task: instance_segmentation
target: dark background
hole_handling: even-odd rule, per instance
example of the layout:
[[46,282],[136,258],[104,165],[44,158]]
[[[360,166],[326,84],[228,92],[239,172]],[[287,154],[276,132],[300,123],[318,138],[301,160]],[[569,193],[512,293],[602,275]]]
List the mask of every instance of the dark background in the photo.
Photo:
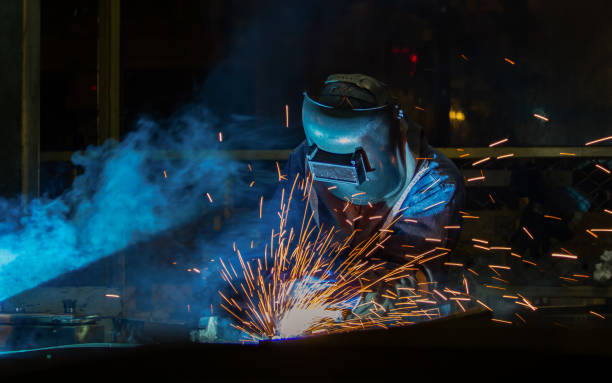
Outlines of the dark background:
[[[128,133],[141,113],[165,118],[187,102],[200,102],[222,115],[232,113],[255,116],[284,128],[284,104],[290,105],[292,129],[280,131],[300,142],[299,113],[303,89],[317,89],[329,73],[358,72],[369,74],[390,84],[399,96],[407,114],[425,128],[432,143],[437,146],[486,146],[495,139],[508,137],[514,146],[581,145],[606,133],[612,99],[611,3],[607,1],[486,0],[338,1],[147,1],[133,0],[121,2],[121,130]],[[96,142],[96,78],[97,1],[42,1],[42,48],[41,151],[78,150]],[[465,121],[448,120],[450,109],[464,112]],[[534,112],[549,118],[549,123],[533,117]],[[269,146],[274,147],[272,134]]]

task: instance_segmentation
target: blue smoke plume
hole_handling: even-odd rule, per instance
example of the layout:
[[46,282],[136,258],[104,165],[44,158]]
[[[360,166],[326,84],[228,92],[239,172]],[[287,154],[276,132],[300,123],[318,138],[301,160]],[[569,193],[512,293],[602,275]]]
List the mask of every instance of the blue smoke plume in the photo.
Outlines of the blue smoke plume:
[[[145,117],[140,119],[137,130],[127,135],[121,142],[109,141],[102,145],[74,155],[71,161],[85,171],[74,180],[72,187],[56,199],[40,198],[25,205],[16,200],[0,200],[0,301],[71,271],[81,268],[93,262],[190,221],[205,209],[211,210],[220,205],[227,184],[225,180],[231,179],[232,191],[237,198],[249,192],[249,177],[246,163],[222,155],[215,151],[228,147],[243,147],[266,139],[265,133],[250,128],[250,119],[238,116],[230,117],[229,121],[221,121],[207,109],[199,106],[189,106],[166,121],[157,122]],[[249,230],[246,224],[241,230]]]

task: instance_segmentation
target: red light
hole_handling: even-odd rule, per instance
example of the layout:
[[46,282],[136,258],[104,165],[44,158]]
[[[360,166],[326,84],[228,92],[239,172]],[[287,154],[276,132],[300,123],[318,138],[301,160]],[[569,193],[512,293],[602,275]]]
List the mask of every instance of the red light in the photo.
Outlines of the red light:
[[411,54],[410,56],[410,60],[412,63],[416,63],[418,60],[418,58],[416,54]]
[[404,47],[404,48],[401,49],[401,52],[404,53],[409,53],[409,49]]
[[93,91],[97,91],[97,87],[96,85],[92,85],[91,87],[90,85],[90,90]]
[[398,54],[400,52],[399,48],[395,47],[393,48],[392,49],[392,53],[394,54]]

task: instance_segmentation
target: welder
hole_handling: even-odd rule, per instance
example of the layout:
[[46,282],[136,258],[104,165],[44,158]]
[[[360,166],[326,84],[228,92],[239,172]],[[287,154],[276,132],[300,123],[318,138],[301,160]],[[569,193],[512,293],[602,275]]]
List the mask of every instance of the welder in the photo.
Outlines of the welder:
[[[304,92],[302,119],[306,140],[293,150],[284,170],[285,176],[273,200],[280,200],[281,189],[290,189],[290,184],[298,173],[312,177],[313,183],[308,200],[293,199],[291,210],[296,213],[289,217],[287,226],[299,229],[303,212],[307,208],[317,225],[334,226],[347,236],[355,231],[352,241],[353,246],[384,228],[391,236],[371,259],[377,262],[387,262],[390,269],[420,256],[424,259],[431,255],[442,254],[451,250],[459,236],[461,221],[459,211],[464,203],[465,191],[462,175],[452,161],[429,145],[421,128],[405,116],[399,104],[385,84],[369,76],[358,74],[334,74],[327,78],[317,97]],[[419,266],[412,281],[401,281],[411,286],[420,285],[424,287],[433,283],[444,284],[446,275],[442,267],[444,255]],[[391,303],[379,297],[388,286],[381,285],[363,299],[384,301],[383,306]]]

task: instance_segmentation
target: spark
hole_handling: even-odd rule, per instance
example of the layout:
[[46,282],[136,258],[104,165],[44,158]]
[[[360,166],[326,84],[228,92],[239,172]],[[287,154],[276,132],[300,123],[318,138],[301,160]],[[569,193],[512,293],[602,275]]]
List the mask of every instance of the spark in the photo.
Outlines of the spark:
[[444,265],[447,266],[453,266],[462,267],[465,265],[461,263],[445,262]]
[[474,219],[478,219],[481,217],[477,216],[467,215],[463,215],[462,218]]
[[462,301],[471,301],[471,298],[463,297],[452,297],[450,298],[449,299],[449,300]]
[[368,217],[369,220],[373,220],[382,219],[382,216],[380,215],[376,216],[372,216]]
[[514,156],[514,153],[508,153],[510,154],[505,154],[497,157],[497,159],[500,159],[512,157]]
[[607,174],[611,174],[611,171],[604,167],[598,164],[594,165],[601,170],[607,173]]
[[612,211],[608,209],[604,209],[604,213],[605,212],[609,214],[612,214]]
[[487,157],[485,158],[484,158],[480,160],[473,163],[472,166],[476,166],[487,161],[491,159],[491,157]]
[[252,187],[254,185],[255,181],[251,181],[251,184],[250,182],[249,187]]
[[504,60],[512,65],[515,65],[515,62],[507,58],[504,58]]
[[515,257],[520,258],[522,258],[521,255],[511,252],[510,254]]
[[561,258],[576,259],[579,257],[575,255],[574,255],[558,253],[552,253],[551,256],[554,257]]
[[470,61],[469,60],[464,54],[461,54],[460,57],[466,61]]
[[484,307],[488,310],[492,312],[493,310],[488,306],[479,300],[476,300],[477,303]]
[[612,229],[606,228],[591,228],[590,231],[593,232],[612,232]]
[[219,132],[218,135],[219,142],[223,142],[223,137],[222,132]]
[[207,192],[206,195],[210,203],[213,203],[213,200],[210,194]]
[[364,190],[363,192],[359,192],[351,195],[351,197],[353,197],[361,195],[365,195],[366,193]]
[[561,218],[554,216],[548,215],[544,215],[545,218],[548,218],[558,220],[562,220]]
[[513,314],[518,317],[525,325],[526,323],[525,319],[521,317],[518,313]]
[[520,294],[517,293],[517,294],[523,301],[525,305],[534,311],[538,310],[537,309],[536,307],[532,305],[530,301],[528,300]]
[[163,170],[164,179],[165,178],[167,178],[167,175],[166,170]]
[[463,158],[471,155],[469,154],[471,153],[465,153],[463,154],[462,154],[458,157]]
[[489,285],[485,285],[485,287],[490,288],[502,290],[506,290],[506,288],[497,286]]
[[590,278],[590,276],[589,275],[579,274],[574,274],[571,276],[579,278]]
[[591,314],[598,317],[602,319],[607,319],[603,315],[591,310],[590,312],[589,310],[589,314]]
[[474,242],[477,242],[485,244],[488,244],[489,242],[485,240],[474,238],[472,238],[473,243]]
[[537,264],[531,261],[527,261],[529,260],[522,259],[522,262],[530,264],[534,266],[537,266]]
[[512,267],[501,265],[488,265],[488,267],[495,269],[497,269],[510,270],[511,268]]
[[547,117],[537,114],[534,113],[533,116],[546,122],[550,121],[549,120]]
[[479,274],[473,270],[469,268],[467,268],[467,272],[468,271],[472,273],[477,276],[479,276]]
[[438,183],[441,179],[442,178],[438,178],[437,180],[430,185],[424,190],[420,193],[423,194],[433,186]]
[[612,139],[612,136],[608,136],[610,137],[606,137],[594,140],[586,143],[585,146],[588,146],[605,141],[610,140]]
[[331,186],[326,189],[331,190],[337,189],[338,186],[336,185],[332,185],[334,186]]
[[480,180],[484,180],[485,178],[484,176],[480,176],[478,177],[474,177],[467,179],[467,182],[471,182]]
[[480,245],[474,244],[473,243],[473,247],[478,248],[489,251],[491,249]]
[[120,298],[120,296],[116,294],[105,294],[105,297],[110,298]]
[[496,246],[490,247],[491,250],[512,250],[512,248],[510,247]]
[[489,147],[493,147],[499,145],[508,141],[508,138],[503,138],[505,139],[502,139],[493,143],[489,144]]
[[495,201],[492,195],[489,193],[488,195],[492,203],[495,204]]
[[575,153],[571,153],[561,152],[558,154],[562,155],[571,156],[576,156],[576,154]]
[[275,161],[276,166],[278,174],[278,182],[281,182],[283,180],[287,180],[286,176],[281,173],[280,167],[277,161]]
[[498,319],[492,318],[491,320],[495,322],[507,324],[512,324],[512,322],[505,320]]
[[586,229],[586,232],[591,235],[595,238],[598,238],[598,235],[597,235],[590,230],[588,229]]
[[532,234],[531,234],[525,226],[523,226],[522,229],[533,241],[534,238]]
[[260,196],[259,209],[259,218],[262,219],[262,215],[263,201],[263,196],[264,195]]
[[449,226],[444,226],[444,229],[458,229],[462,228],[458,225],[447,225]]
[[285,105],[286,128],[290,127],[289,126],[289,106],[287,105]]
[[418,220],[413,219],[409,219],[407,218],[402,220],[405,222],[408,223],[418,223]]
[[442,201],[435,203],[429,206],[422,210],[424,210],[424,211],[429,209],[435,206],[445,203],[447,201]]
[[426,110],[420,107],[416,106],[415,105],[415,109],[423,111],[424,111]]

